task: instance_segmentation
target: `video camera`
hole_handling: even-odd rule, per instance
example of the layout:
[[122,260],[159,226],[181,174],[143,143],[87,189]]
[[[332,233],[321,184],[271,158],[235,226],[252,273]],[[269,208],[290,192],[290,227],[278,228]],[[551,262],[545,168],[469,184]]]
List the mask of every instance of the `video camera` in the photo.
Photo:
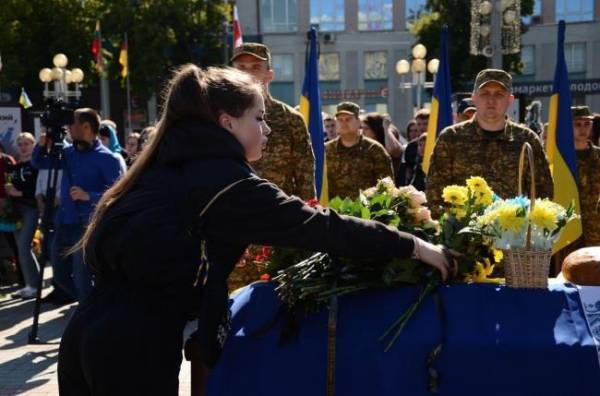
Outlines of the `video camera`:
[[44,111],[41,116],[41,121],[47,130],[46,137],[52,141],[52,146],[50,149],[50,154],[58,154],[62,149],[63,145],[63,141],[67,133],[66,126],[73,124],[74,120],[74,109],[67,103],[61,99],[56,99],[50,98],[46,100]]

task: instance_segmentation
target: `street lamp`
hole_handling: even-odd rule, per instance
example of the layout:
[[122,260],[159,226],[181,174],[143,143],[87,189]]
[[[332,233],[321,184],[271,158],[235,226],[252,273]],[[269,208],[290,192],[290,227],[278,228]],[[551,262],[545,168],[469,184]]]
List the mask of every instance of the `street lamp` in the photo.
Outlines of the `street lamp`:
[[[77,101],[81,97],[80,84],[83,81],[84,75],[83,71],[79,68],[75,68],[71,70],[67,70],[66,67],[68,64],[68,59],[65,54],[60,53],[53,56],[53,68],[44,68],[39,71],[39,80],[44,83],[44,97],[47,98],[61,99],[68,102],[69,98],[74,97]],[[69,90],[69,84],[75,84],[75,90]],[[54,82],[52,91],[49,88],[49,83]]]
[[[439,66],[439,60],[435,58],[426,63],[427,48],[423,44],[418,44],[413,47],[412,52],[413,61],[410,62],[404,59],[399,60],[396,64],[396,73],[401,76],[401,81],[400,86],[401,90],[407,89],[415,87],[417,96],[417,108],[421,109],[421,92],[423,88],[434,88],[435,75],[437,74]],[[434,81],[426,81],[426,76],[425,69],[434,76]],[[412,82],[405,82],[405,76],[412,70]]]
[[521,42],[521,0],[471,0],[471,14],[470,53],[473,55],[483,55],[491,59],[492,67],[502,69],[502,54],[514,54],[520,52]]

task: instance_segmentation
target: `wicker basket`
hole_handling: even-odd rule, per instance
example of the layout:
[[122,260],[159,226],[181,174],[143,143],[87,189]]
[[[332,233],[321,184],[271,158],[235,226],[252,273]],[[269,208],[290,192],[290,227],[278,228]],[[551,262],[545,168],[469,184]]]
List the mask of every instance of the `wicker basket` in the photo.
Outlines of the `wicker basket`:
[[[531,226],[528,224],[526,239],[526,247],[523,249],[517,249],[503,250],[504,256],[503,262],[505,271],[506,283],[509,287],[518,288],[547,288],[549,268],[551,261],[552,251],[537,251],[531,250]],[[534,209],[536,196],[535,179],[535,174],[533,160],[533,151],[529,143],[525,143],[522,148],[519,161],[518,190],[518,196],[522,195],[522,188],[524,165],[525,154],[527,152],[531,178],[530,191],[530,210]]]

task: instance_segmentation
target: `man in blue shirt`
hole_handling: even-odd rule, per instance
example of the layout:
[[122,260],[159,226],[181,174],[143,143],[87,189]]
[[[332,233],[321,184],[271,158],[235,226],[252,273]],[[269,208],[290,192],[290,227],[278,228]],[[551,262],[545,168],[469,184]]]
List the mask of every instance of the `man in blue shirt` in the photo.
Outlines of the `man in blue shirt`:
[[[65,252],[78,242],[88,224],[95,205],[103,194],[123,173],[118,158],[99,142],[98,137],[100,118],[95,110],[88,108],[82,108],[74,111],[74,122],[70,127],[70,133],[74,143],[64,147],[64,153],[60,161],[47,155],[46,136],[42,135],[34,150],[32,161],[33,165],[41,170],[56,167],[63,170],[60,189],[60,204],[55,220],[55,233],[50,252],[53,269],[54,283],[71,297],[83,302],[92,289],[92,274],[84,264],[81,252],[65,256]],[[48,148],[53,143],[48,140]]]

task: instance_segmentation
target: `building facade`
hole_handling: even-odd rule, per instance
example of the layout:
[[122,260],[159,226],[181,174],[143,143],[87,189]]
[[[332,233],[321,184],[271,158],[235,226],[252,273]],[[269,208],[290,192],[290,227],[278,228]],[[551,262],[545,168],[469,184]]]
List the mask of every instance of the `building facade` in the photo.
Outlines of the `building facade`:
[[[425,0],[244,0],[237,3],[244,40],[263,42],[272,49],[275,77],[270,89],[274,96],[292,105],[298,104],[303,81],[306,50],[306,33],[313,24],[319,28],[321,93],[324,111],[333,112],[335,104],[343,100],[354,100],[367,111],[388,112],[401,128],[412,116],[415,109],[415,90],[399,88],[402,80],[395,70],[396,61],[410,58],[410,52],[417,39],[409,32],[410,25],[424,8]],[[600,0],[536,0],[534,15],[525,20],[530,26],[529,30],[522,38],[522,59],[525,67],[522,75],[515,75],[515,87],[521,101],[542,100],[542,117],[546,120],[552,79],[555,65],[557,20],[567,20],[566,45],[565,52],[573,86],[573,103],[586,104],[600,113]]]

